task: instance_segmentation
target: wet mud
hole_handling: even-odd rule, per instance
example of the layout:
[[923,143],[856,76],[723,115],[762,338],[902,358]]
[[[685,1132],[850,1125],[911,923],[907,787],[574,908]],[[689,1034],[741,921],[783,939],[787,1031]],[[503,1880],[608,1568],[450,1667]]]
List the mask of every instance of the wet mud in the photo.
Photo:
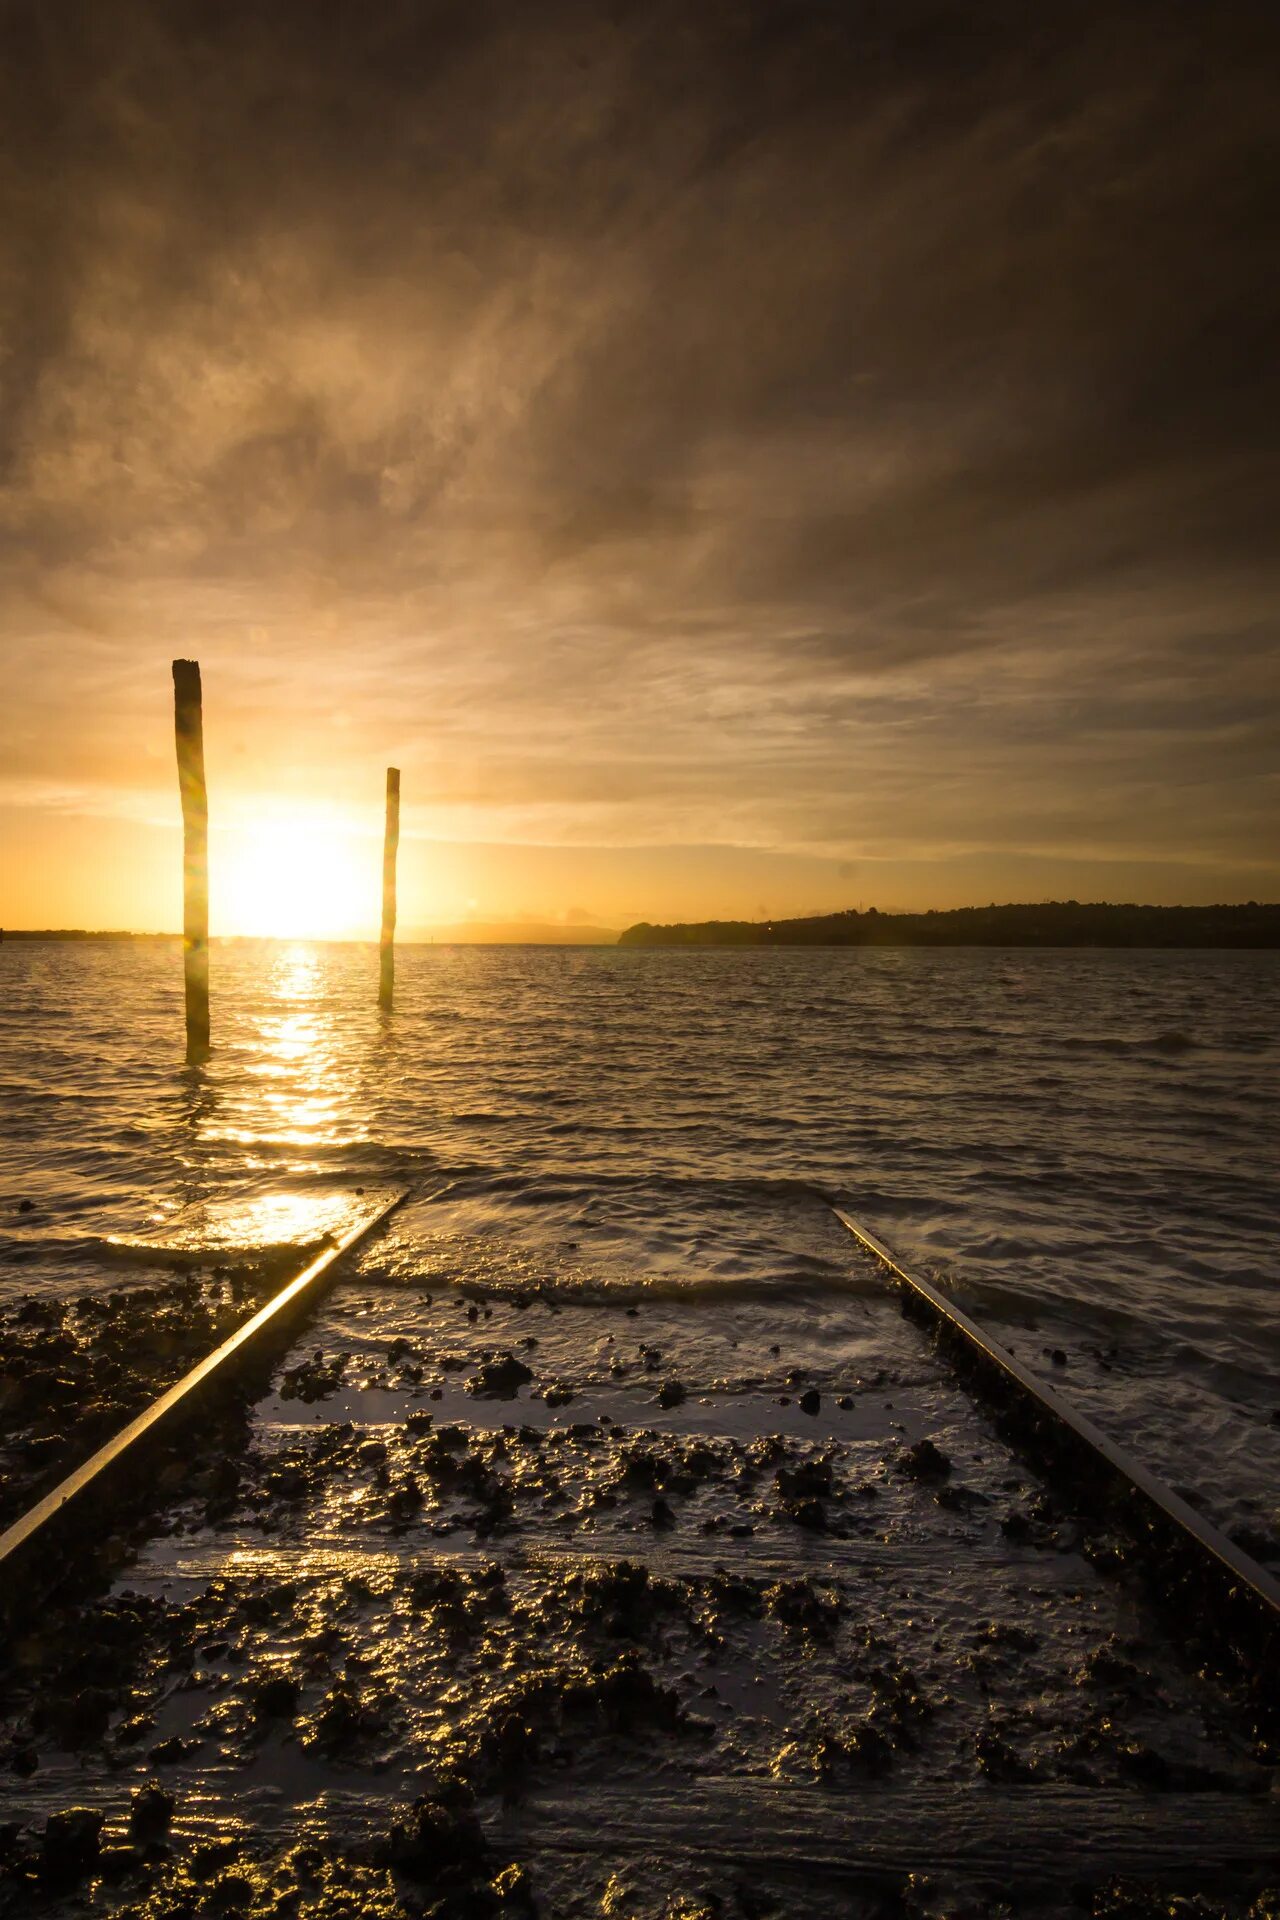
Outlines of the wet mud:
[[69,1299],[22,1295],[0,1307],[0,1530],[11,1523],[237,1327],[279,1287],[300,1258],[293,1249],[253,1261],[143,1280]]
[[1275,1753],[1238,1698],[1195,1665],[1121,1572],[1125,1549],[1066,1503],[957,1385],[953,1372],[893,1307],[840,1296],[799,1304],[582,1301],[542,1290],[383,1285],[372,1260],[323,1306],[251,1415],[186,1458],[136,1554],[95,1592],[46,1608],[6,1645],[0,1676],[0,1911],[161,1915],[548,1914],[681,1918],[817,1913],[1272,1913]]

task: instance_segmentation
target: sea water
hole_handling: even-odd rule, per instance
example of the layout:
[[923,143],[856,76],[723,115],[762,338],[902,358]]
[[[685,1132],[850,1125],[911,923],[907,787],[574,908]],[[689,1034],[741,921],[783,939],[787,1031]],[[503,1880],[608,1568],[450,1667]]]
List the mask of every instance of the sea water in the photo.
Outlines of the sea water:
[[[379,1014],[375,949],[340,945],[216,943],[211,964],[215,1051],[204,1067],[183,1062],[181,957],[175,945],[8,942],[0,947],[0,1309],[27,1293],[68,1297],[143,1281],[165,1265],[324,1233],[356,1190],[408,1185],[418,1200],[386,1243],[391,1316],[405,1284],[556,1288],[580,1300],[654,1291],[721,1303],[790,1295],[797,1307],[868,1279],[829,1208],[836,1200],[1000,1334],[1020,1356],[1263,1558],[1280,1560],[1280,1308],[1275,1285],[1280,1202],[1280,955],[1214,952],[714,950],[404,947],[398,955],[396,1012]],[[361,1263],[376,1279],[377,1247]]]

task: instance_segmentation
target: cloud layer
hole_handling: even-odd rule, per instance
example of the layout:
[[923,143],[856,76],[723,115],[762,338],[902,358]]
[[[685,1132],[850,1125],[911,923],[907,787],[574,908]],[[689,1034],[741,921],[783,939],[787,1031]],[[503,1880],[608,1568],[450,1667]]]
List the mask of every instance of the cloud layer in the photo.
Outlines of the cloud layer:
[[[1275,895],[1277,386],[1275,12],[1267,7],[805,4],[281,5],[97,2],[8,9],[0,180],[0,638],[10,699],[0,714],[0,798],[10,830],[51,811],[171,821],[166,661],[195,652],[206,666],[213,764],[229,799],[272,789],[361,807],[388,760],[403,764],[410,832],[433,841],[588,848],[737,848],[794,860],[822,905],[869,862],[882,903],[941,904],[948,865],[998,891],[1078,891],[1081,873],[1146,873],[1148,897]],[[663,918],[675,893],[635,899],[635,912]]]

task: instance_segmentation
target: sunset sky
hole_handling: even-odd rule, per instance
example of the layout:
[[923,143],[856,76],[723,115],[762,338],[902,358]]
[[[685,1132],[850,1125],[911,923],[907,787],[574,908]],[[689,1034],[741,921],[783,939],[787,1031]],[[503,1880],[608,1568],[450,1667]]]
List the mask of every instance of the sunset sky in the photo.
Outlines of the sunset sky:
[[259,930],[276,873],[287,931],[375,931],[384,767],[402,768],[401,927],[471,918],[596,923],[1066,897],[1188,902],[1280,898],[1276,655],[1280,295],[1274,5],[919,5],[916,0],[294,4],[18,0],[0,34],[0,925],[177,928],[182,880],[169,661],[191,655],[204,669],[214,933]]

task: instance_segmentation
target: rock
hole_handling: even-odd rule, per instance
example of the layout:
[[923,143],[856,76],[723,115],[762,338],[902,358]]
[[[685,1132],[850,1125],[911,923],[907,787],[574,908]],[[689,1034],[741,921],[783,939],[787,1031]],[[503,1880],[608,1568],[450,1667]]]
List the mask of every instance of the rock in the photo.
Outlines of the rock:
[[935,1499],[938,1505],[952,1511],[970,1513],[975,1507],[989,1505],[988,1496],[976,1490],[958,1485],[944,1485],[939,1487],[935,1495]]
[[816,1415],[821,1409],[821,1394],[816,1388],[810,1388],[799,1396],[798,1404],[801,1410],[809,1415]]
[[537,1913],[529,1873],[521,1863],[512,1862],[495,1875],[490,1884],[490,1889],[495,1898],[505,1907],[513,1907],[531,1915]]
[[258,1719],[274,1719],[293,1715],[297,1707],[300,1691],[299,1682],[291,1673],[278,1671],[265,1673],[257,1679],[250,1689],[250,1698]]
[[145,1865],[146,1855],[142,1847],[129,1844],[112,1844],[100,1848],[95,1868],[105,1881],[115,1881]]
[[435,1881],[443,1877],[479,1874],[486,1864],[486,1848],[482,1830],[471,1808],[469,1796],[459,1795],[452,1797],[424,1796],[414,1804],[409,1824],[393,1829],[388,1850],[391,1864],[400,1872],[420,1881]]
[[947,1478],[951,1472],[951,1460],[932,1440],[924,1438],[905,1450],[900,1463],[901,1469],[908,1477],[923,1481],[936,1481]]
[[18,1211],[23,1214],[27,1214],[34,1211],[34,1203],[28,1198],[24,1198],[18,1204]]
[[812,1499],[798,1502],[789,1509],[789,1516],[797,1524],[811,1531],[824,1532],[829,1530],[829,1522],[826,1508],[820,1500]]
[[839,1396],[837,1403],[839,1409],[844,1411],[853,1410],[855,1403],[853,1397],[847,1394]]
[[780,1496],[786,1501],[830,1495],[833,1486],[832,1463],[828,1458],[802,1461],[793,1467],[780,1466],[775,1475],[775,1485]]
[[137,1791],[132,1797],[129,1820],[130,1835],[142,1843],[154,1843],[162,1840],[168,1831],[174,1806],[174,1796],[156,1783],[150,1783]]
[[807,1577],[779,1581],[764,1591],[763,1602],[766,1613],[786,1626],[824,1637],[829,1636],[839,1619],[842,1609],[842,1603],[838,1594],[832,1590],[817,1588]]
[[476,1396],[509,1399],[515,1397],[520,1387],[533,1379],[532,1370],[511,1353],[492,1356],[483,1362],[477,1372],[465,1382],[467,1392]]
[[1034,1776],[1034,1767],[1015,1752],[997,1729],[989,1727],[980,1730],[975,1739],[975,1752],[979,1768],[989,1778],[1004,1783],[1026,1782]]
[[105,1821],[104,1815],[95,1809],[73,1808],[52,1813],[48,1816],[43,1834],[39,1865],[40,1878],[47,1887],[60,1889],[74,1886],[95,1867],[101,1848],[101,1831]]
[[423,1494],[419,1483],[412,1473],[405,1475],[392,1491],[388,1499],[388,1517],[394,1526],[406,1526],[421,1508],[423,1503]]
[[216,1879],[224,1868],[237,1858],[241,1850],[240,1842],[231,1838],[197,1844],[192,1848],[189,1858],[189,1865],[192,1876],[203,1884]]
[[670,1409],[682,1404],[686,1397],[686,1391],[682,1383],[675,1379],[669,1379],[663,1383],[658,1392],[657,1403],[661,1408]]
[[551,1408],[567,1404],[575,1398],[573,1390],[566,1384],[562,1382],[553,1382],[545,1389],[543,1397],[546,1405]]
[[326,1363],[322,1350],[316,1350],[311,1359],[284,1371],[281,1376],[279,1390],[281,1399],[286,1400],[297,1398],[308,1404],[335,1393],[341,1385],[346,1363],[346,1355],[338,1355]]
[[108,1687],[88,1685],[55,1703],[52,1716],[60,1740],[69,1750],[95,1744],[105,1736],[111,1716],[117,1705],[116,1695]]

